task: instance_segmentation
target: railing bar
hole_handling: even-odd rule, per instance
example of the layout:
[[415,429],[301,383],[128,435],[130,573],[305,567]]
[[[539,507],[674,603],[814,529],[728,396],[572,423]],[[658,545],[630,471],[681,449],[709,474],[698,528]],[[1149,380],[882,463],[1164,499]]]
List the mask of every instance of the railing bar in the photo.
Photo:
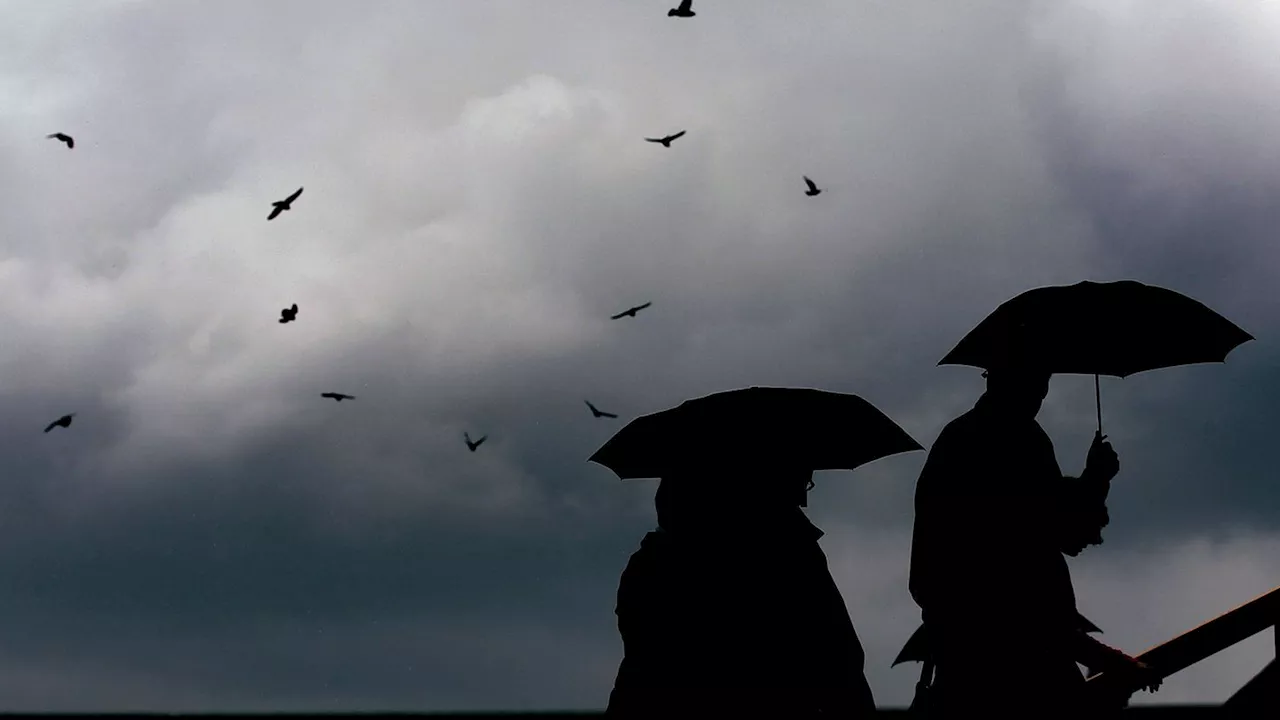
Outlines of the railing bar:
[[[1276,618],[1280,616],[1280,588],[1276,588],[1181,635],[1150,649],[1138,656],[1166,677],[1250,637],[1268,627],[1277,628]],[[1277,655],[1280,655],[1280,631],[1276,632]],[[1089,681],[1104,680],[1106,673],[1091,677]]]

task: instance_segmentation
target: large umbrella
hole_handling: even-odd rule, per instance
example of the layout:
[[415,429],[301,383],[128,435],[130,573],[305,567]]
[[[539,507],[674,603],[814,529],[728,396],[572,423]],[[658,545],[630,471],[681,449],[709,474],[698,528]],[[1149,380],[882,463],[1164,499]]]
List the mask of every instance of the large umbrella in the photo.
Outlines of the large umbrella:
[[1170,290],[1129,280],[1107,283],[1083,282],[1067,286],[1051,286],[1030,290],[1002,304],[958,343],[938,364],[965,365],[988,369],[1014,355],[1037,363],[1050,373],[1095,374],[1095,396],[1098,406],[1098,430],[1101,434],[1099,374],[1123,378],[1146,370],[1201,363],[1224,362],[1227,354],[1253,336],[1201,303]]
[[611,470],[622,479],[661,478],[675,470],[721,464],[782,464],[814,470],[850,469],[890,455],[924,448],[877,408],[855,395],[800,388],[751,387],[689,400],[676,407],[632,420],[588,459]]

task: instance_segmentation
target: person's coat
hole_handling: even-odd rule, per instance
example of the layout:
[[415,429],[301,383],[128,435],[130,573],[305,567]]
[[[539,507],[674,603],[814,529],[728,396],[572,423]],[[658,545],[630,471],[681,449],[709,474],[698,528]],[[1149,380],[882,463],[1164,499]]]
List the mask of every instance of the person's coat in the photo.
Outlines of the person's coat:
[[725,718],[736,714],[802,717],[823,713],[849,717],[869,716],[876,708],[863,672],[864,654],[842,597],[830,573],[818,539],[823,534],[796,509],[785,521],[766,527],[717,528],[705,532],[660,530],[647,535],[620,578],[616,613],[625,651],[607,713],[614,717],[662,717],[698,712]]

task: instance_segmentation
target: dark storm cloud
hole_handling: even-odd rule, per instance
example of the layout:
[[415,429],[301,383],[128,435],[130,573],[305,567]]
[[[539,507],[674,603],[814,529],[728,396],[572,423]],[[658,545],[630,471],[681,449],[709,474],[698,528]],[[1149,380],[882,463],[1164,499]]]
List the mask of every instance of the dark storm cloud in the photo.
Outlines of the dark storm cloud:
[[[752,384],[807,385],[863,394],[925,445],[982,391],[977,371],[934,363],[996,304],[1035,285],[1130,275],[1192,293],[1259,336],[1221,367],[1165,371],[1103,384],[1104,420],[1122,458],[1107,544],[1079,562],[1081,604],[1128,650],[1140,649],[1245,599],[1276,572],[1267,450],[1275,384],[1269,199],[1275,178],[1258,145],[1269,110],[1242,81],[1215,95],[1205,88],[1235,74],[1266,79],[1258,60],[1221,51],[1179,74],[1183,45],[1215,32],[1217,49],[1258,19],[1225,11],[1149,25],[1076,2],[1038,8],[991,1],[948,12],[926,4],[816,2],[802,11],[763,3],[706,4],[694,22],[676,23],[651,4],[139,2],[20,6],[0,34],[0,194],[9,201],[0,219],[0,447],[3,508],[0,687],[13,709],[444,709],[601,707],[621,652],[611,614],[618,573],[652,519],[652,481],[624,483],[584,459],[627,419],[697,395]],[[916,669],[886,667],[919,618],[905,591],[912,486],[923,452],[820,476],[811,509],[868,653],[868,672],[881,705],[906,703]],[[1043,416],[1067,472],[1080,470],[1094,420],[1091,378],[1058,378]],[[1221,672],[1167,687],[1179,700],[1226,694],[1255,654]],[[307,187],[291,212],[267,224],[269,202]],[[38,432],[64,412],[79,412],[71,429]],[[583,399],[623,416],[618,422],[592,419]],[[687,128],[670,150],[641,140]],[[75,151],[43,139],[56,129],[78,137]],[[640,317],[610,322],[610,314],[652,300]],[[476,454],[462,444],[462,431],[491,436]],[[1156,103],[1133,91],[1170,77]],[[298,322],[278,325],[279,308],[298,302]],[[800,176],[812,176],[827,192],[807,199]],[[318,396],[327,390],[358,396],[339,405]],[[1200,582],[1194,604],[1168,600]]]

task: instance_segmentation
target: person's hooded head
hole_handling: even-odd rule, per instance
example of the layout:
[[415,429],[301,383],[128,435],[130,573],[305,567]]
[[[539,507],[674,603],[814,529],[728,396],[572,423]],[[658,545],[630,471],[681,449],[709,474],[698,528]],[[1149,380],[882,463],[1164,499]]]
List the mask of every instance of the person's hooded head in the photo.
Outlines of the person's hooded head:
[[661,479],[655,498],[659,526],[666,530],[680,532],[744,529],[782,521],[801,512],[800,508],[807,505],[807,492],[812,486],[812,471],[780,464],[763,462],[751,464],[727,463],[714,467],[692,468],[671,473]]

